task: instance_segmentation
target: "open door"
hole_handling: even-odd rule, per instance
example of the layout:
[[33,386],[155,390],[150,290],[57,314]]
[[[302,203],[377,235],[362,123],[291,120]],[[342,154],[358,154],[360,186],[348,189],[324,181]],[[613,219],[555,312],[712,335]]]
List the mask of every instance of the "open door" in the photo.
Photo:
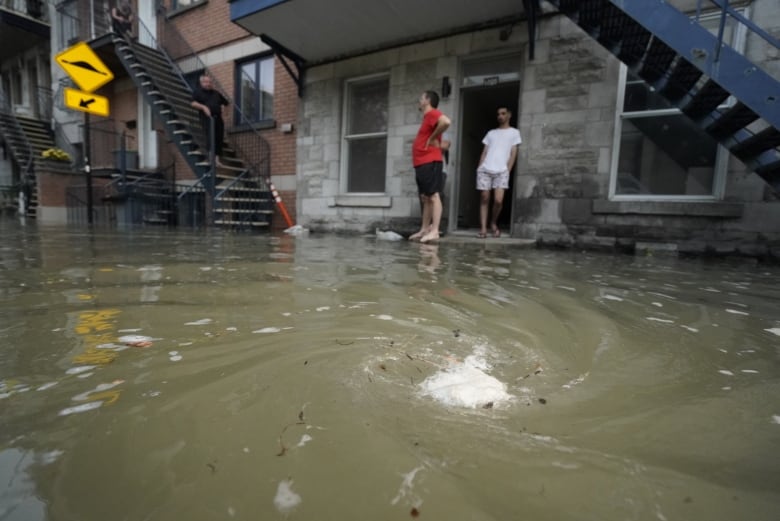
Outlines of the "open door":
[[[470,87],[461,89],[461,125],[459,131],[460,140],[458,145],[459,157],[459,172],[457,202],[457,230],[479,229],[479,208],[480,194],[476,187],[476,171],[483,147],[482,140],[488,131],[497,127],[496,113],[498,108],[502,106],[506,107],[513,113],[510,125],[517,128],[517,124],[520,82],[512,81],[495,85]],[[515,168],[510,173],[509,189],[505,191],[504,204],[498,220],[498,227],[506,233],[511,229],[511,214],[514,197],[513,193]]]

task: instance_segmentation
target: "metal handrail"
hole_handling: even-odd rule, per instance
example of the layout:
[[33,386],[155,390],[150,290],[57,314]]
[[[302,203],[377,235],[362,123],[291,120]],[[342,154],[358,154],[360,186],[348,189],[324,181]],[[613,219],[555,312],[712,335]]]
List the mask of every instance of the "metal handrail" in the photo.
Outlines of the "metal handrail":
[[[171,35],[173,40],[185,51],[181,57],[176,57],[177,61],[188,59],[193,61],[197,66],[192,71],[201,70],[210,77],[217,88],[233,106],[241,121],[251,121],[243,112],[240,105],[235,103],[227,94],[225,90],[198,55],[172,23],[164,15],[164,37]],[[248,176],[256,182],[262,181],[273,196],[288,226],[292,226],[293,222],[288,213],[271,180],[267,156],[270,148],[267,142],[251,124],[248,129],[253,133],[254,137],[264,148],[266,159],[261,160],[263,164],[253,162],[249,164],[247,170],[255,175]],[[231,143],[242,159],[250,157],[235,143]],[[158,11],[164,14],[165,8],[160,3]],[[165,54],[170,54],[166,49]],[[252,79],[246,76],[248,80]]]
[[23,140],[23,145],[27,150],[27,161],[22,169],[24,173],[25,181],[27,181],[29,176],[31,176],[34,164],[33,149],[26,135],[18,121],[14,113],[11,103],[0,84],[0,112],[7,114],[10,118],[10,122],[14,129]]
[[[729,0],[707,0],[712,4],[718,7],[721,11],[720,18],[720,22],[717,39],[717,47],[714,54],[714,61],[718,61],[720,54],[720,49],[723,43],[723,36],[726,20],[729,16],[752,32],[760,37],[775,48],[780,49],[780,41],[776,38],[750,20],[745,17],[731,6]],[[702,4],[703,0],[697,0],[696,17],[696,21],[699,21],[702,9]]]

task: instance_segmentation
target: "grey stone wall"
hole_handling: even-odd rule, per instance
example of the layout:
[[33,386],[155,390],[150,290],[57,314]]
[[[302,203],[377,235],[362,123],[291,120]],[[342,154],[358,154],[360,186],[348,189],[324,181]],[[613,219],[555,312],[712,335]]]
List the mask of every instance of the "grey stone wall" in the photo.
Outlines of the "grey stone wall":
[[[615,128],[616,102],[620,65],[616,59],[566,18],[556,17],[543,20],[536,61],[529,63],[524,72],[521,129],[526,139],[520,158],[520,172],[515,200],[513,235],[532,239],[546,245],[632,250],[657,248],[677,252],[780,256],[780,203],[770,187],[735,158],[730,157],[722,202],[630,202],[617,204],[608,201],[610,174]],[[760,0],[752,3],[751,17],[759,17],[761,27],[777,34],[780,5]],[[777,53],[767,49],[767,43],[748,38],[746,54],[768,71],[777,66]]]

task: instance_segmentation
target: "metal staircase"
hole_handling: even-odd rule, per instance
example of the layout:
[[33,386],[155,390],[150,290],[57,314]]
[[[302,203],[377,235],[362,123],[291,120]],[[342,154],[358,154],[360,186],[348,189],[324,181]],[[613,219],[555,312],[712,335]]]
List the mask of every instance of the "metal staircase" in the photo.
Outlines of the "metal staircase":
[[[723,32],[727,18],[746,26],[751,32],[780,50],[780,42],[755,25],[729,6],[728,0],[711,0],[721,11],[719,35],[713,35],[696,21],[662,0],[645,1],[629,0],[548,0],[556,7],[623,62],[633,72],[680,110],[766,181],[776,192],[780,192],[780,83],[741,54],[723,43]],[[733,95],[737,102],[725,109],[719,107]],[[702,7],[698,0],[697,17]]]
[[9,102],[4,93],[0,90],[0,132],[7,147],[8,152],[18,166],[20,173],[19,183],[26,196],[26,217],[35,218],[37,213],[38,199],[37,186],[35,174],[35,165],[43,160],[42,151],[56,147],[54,139],[45,122],[32,118],[15,115]]
[[[201,126],[199,115],[190,105],[192,92],[179,69],[166,52],[154,43],[154,47],[126,39],[118,35],[112,35],[117,55],[124,67],[163,126],[168,138],[179,150],[197,179],[195,184],[182,189],[178,196],[180,202],[186,199],[205,199],[199,202],[189,202],[190,207],[196,206],[206,212],[207,221],[216,225],[231,228],[269,228],[273,213],[273,200],[271,191],[263,174],[244,162],[226,142],[223,148],[222,166],[218,166],[209,156],[204,130]],[[150,35],[146,40],[154,42]]]

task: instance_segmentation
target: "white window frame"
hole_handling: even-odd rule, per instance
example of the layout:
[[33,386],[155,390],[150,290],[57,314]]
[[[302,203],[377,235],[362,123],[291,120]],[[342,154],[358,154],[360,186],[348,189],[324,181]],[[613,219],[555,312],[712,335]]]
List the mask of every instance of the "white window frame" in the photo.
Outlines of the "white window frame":
[[351,85],[383,79],[388,82],[388,112],[389,114],[390,100],[389,90],[390,84],[390,76],[389,72],[384,72],[352,78],[345,80],[342,113],[340,159],[340,179],[339,188],[340,194],[346,195],[367,196],[379,196],[387,194],[388,173],[388,164],[389,158],[386,153],[385,176],[385,186],[383,192],[348,192],[349,181],[348,177],[349,173],[349,143],[354,140],[382,137],[386,137],[386,149],[389,143],[389,131],[349,135],[347,133],[349,110],[351,102]]
[[[689,202],[708,202],[722,200],[724,196],[730,153],[724,146],[718,144],[716,154],[714,169],[713,189],[711,195],[663,195],[641,194],[616,194],[617,188],[618,168],[622,135],[623,120],[644,117],[652,117],[682,114],[681,109],[675,108],[652,110],[623,112],[628,71],[628,67],[621,62],[619,71],[618,90],[611,162],[610,169],[609,192],[609,199],[617,201],[666,201]],[[741,54],[744,50],[746,35],[746,27],[742,24],[737,24],[733,38],[733,47]],[[700,15],[700,20],[714,19],[719,18],[720,12]],[[736,102],[731,95],[719,108],[725,108],[731,106]],[[747,8],[746,8],[740,12],[747,17]]]

